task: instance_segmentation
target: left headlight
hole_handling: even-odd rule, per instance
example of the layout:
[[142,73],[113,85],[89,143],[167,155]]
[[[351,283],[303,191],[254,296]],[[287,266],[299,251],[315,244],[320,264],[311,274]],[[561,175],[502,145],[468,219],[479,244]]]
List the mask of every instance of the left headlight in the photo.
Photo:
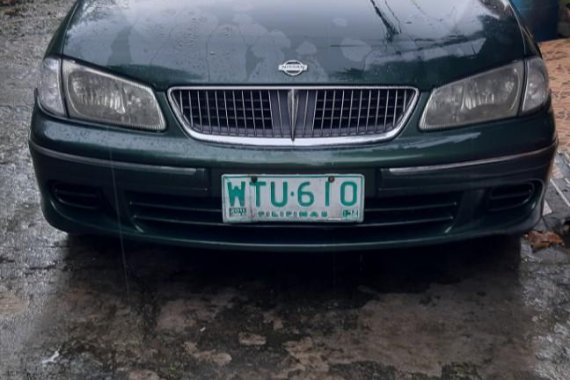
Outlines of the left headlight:
[[63,80],[67,103],[68,112],[70,117],[80,119],[154,131],[160,131],[165,129],[165,122],[156,98],[152,90],[146,86],[96,70],[88,68],[71,61],[63,60],[62,64]]
[[425,109],[420,124],[420,129],[425,130],[443,129],[513,117],[535,111],[546,104],[550,95],[547,70],[541,57],[535,57],[525,61],[521,61],[465,79],[440,87],[433,91]]
[[424,130],[439,129],[460,126],[516,116],[519,110],[525,68],[524,63],[520,61],[491,71],[449,84],[434,90],[426,107],[419,127]]
[[530,113],[540,108],[548,101],[550,94],[549,79],[547,69],[542,58],[536,57],[527,61],[526,67],[527,71],[527,80],[522,109],[522,113]]

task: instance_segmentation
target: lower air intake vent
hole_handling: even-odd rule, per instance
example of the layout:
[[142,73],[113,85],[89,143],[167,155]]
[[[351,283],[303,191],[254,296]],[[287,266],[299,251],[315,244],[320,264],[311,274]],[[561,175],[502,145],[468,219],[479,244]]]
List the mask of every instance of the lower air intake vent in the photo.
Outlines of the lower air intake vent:
[[536,184],[531,182],[523,184],[504,186],[498,187],[491,190],[488,197],[487,210],[490,212],[500,212],[516,208],[527,204],[533,199],[537,191],[538,187]]
[[292,236],[307,243],[326,243],[335,242],[339,243],[377,241],[379,234],[393,234],[403,238],[445,232],[453,226],[460,201],[460,193],[450,193],[416,196],[404,196],[392,198],[371,198],[366,200],[365,215],[363,224],[301,224],[289,223],[229,225],[222,223],[221,198],[199,198],[129,192],[126,195],[132,220],[137,227],[146,232],[180,236],[184,238],[211,239],[246,243],[251,241],[288,244]]
[[103,203],[102,200],[102,195],[100,189],[93,187],[80,185],[60,183],[57,183],[52,186],[52,192],[56,200],[60,203],[66,206],[88,210],[97,210],[101,208]]

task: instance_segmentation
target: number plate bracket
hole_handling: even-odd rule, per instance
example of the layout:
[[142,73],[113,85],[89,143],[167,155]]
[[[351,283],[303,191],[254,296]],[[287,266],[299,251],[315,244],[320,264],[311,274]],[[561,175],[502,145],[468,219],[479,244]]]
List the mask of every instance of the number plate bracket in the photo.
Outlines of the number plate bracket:
[[364,176],[360,174],[287,175],[270,175],[266,174],[252,175],[228,174],[222,176],[222,199],[223,219],[225,223],[247,223],[270,222],[303,223],[361,223],[364,218],[364,205],[365,183]]

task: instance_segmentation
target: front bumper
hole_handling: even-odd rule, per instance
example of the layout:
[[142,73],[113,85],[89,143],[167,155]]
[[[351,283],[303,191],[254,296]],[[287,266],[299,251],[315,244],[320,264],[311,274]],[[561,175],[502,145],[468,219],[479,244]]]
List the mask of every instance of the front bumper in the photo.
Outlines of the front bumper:
[[[408,128],[401,136],[389,143],[339,148],[282,150],[209,145],[178,135],[175,128],[165,135],[133,132],[56,120],[35,109],[30,138],[30,148],[42,197],[42,206],[45,217],[53,226],[69,232],[114,235],[121,233],[128,238],[162,243],[222,249],[275,250],[352,250],[425,245],[491,235],[523,233],[533,227],[541,217],[543,198],[556,145],[551,111],[525,119],[448,132],[421,134]],[[358,225],[286,224],[226,225],[221,222],[221,175],[227,173],[271,174],[290,173],[344,173],[363,174],[366,179],[366,199],[365,222]],[[503,142],[510,133],[509,145]]]

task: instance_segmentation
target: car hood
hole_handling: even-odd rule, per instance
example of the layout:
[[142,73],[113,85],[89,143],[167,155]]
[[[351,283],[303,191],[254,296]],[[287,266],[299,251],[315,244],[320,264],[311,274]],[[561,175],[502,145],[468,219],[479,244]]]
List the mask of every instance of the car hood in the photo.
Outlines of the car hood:
[[[522,58],[525,53],[525,45],[517,19],[508,0],[218,0],[85,0],[79,2],[61,37],[63,54],[149,84],[158,89],[165,89],[173,85],[196,84],[208,85],[341,84],[410,85],[424,90]],[[289,60],[298,60],[309,66],[306,72],[293,78],[279,71],[278,66]]]

